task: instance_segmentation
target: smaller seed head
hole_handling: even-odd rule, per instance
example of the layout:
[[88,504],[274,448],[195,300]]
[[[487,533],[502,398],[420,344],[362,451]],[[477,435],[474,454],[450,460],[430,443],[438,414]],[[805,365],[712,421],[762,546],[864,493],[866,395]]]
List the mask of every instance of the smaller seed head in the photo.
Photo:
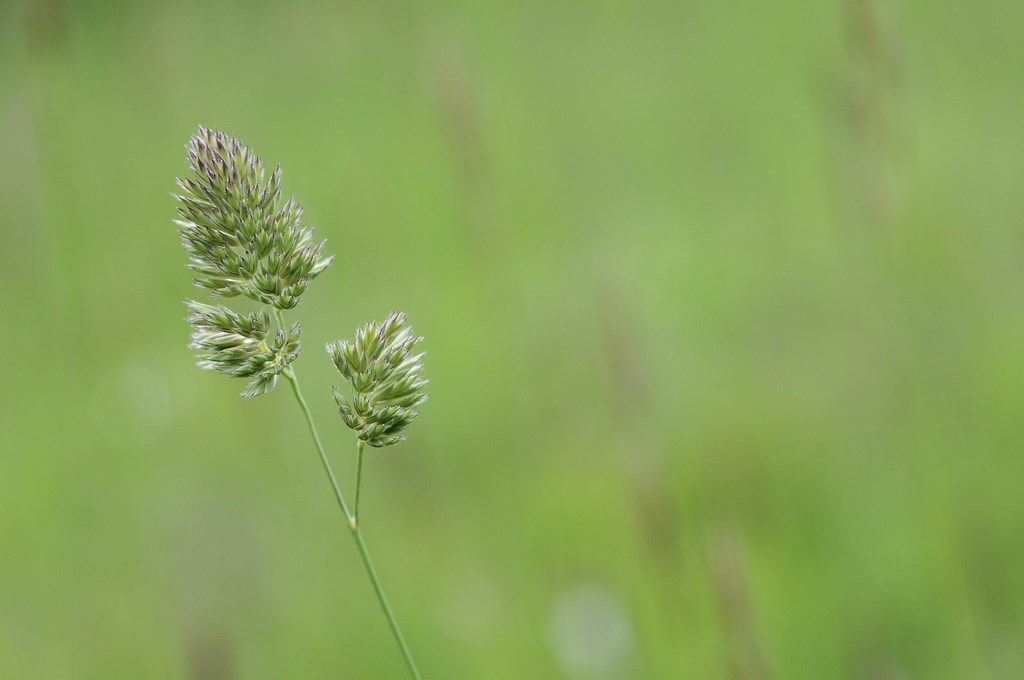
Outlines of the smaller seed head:
[[328,343],[327,352],[340,373],[351,384],[352,396],[347,397],[335,387],[333,391],[340,415],[347,426],[355,431],[358,438],[371,446],[380,447],[392,445],[405,438],[398,435],[411,424],[419,414],[418,407],[428,398],[424,388],[430,382],[422,377],[424,352],[413,354],[413,348],[422,341],[422,337],[414,336],[411,327],[405,326],[407,318],[405,312],[394,312],[382,322],[366,324],[357,329],[354,339]]
[[188,301],[186,304],[190,313],[186,319],[194,328],[190,348],[199,350],[197,363],[201,368],[215,370],[230,377],[253,378],[241,396],[246,397],[258,396],[271,390],[276,386],[278,376],[291,364],[301,351],[300,326],[296,323],[288,329],[280,329],[268,344],[270,318],[266,311],[239,314],[223,306]]

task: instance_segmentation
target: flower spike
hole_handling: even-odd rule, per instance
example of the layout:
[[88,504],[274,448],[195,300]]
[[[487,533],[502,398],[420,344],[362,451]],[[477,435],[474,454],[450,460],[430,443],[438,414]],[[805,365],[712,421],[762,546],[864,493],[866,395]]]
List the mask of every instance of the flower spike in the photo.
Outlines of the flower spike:
[[334,396],[344,423],[356,432],[358,439],[374,447],[391,446],[405,438],[398,435],[413,422],[419,413],[417,409],[428,397],[423,388],[430,382],[422,377],[422,359],[425,353],[413,353],[413,349],[423,338],[414,335],[411,327],[406,326],[406,313],[394,312],[382,322],[365,324],[358,329],[354,339],[335,341],[327,345],[327,351],[338,370],[352,386],[352,397],[347,397],[334,387]]
[[323,257],[323,241],[314,241],[312,228],[302,222],[303,208],[293,197],[283,202],[280,165],[267,178],[262,160],[239,141],[221,132],[201,127],[188,146],[188,162],[193,176],[176,181],[182,193],[175,196],[179,202],[177,224],[190,260],[189,267],[197,273],[195,284],[220,297],[244,296],[282,310],[294,308],[310,282],[332,262],[333,256]]

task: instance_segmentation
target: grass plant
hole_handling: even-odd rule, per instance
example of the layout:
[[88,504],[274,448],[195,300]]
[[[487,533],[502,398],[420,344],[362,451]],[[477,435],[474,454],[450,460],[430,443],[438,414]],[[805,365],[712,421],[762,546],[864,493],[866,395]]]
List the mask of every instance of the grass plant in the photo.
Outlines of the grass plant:
[[262,161],[241,142],[224,133],[201,127],[188,146],[188,163],[192,176],[178,179],[178,227],[190,259],[187,266],[196,273],[194,284],[219,298],[248,298],[260,306],[256,312],[239,313],[224,305],[187,301],[188,321],[194,328],[190,347],[198,351],[199,367],[250,381],[241,396],[254,397],[273,391],[282,375],[287,380],[304,415],[323,466],[385,616],[412,677],[421,677],[380,581],[359,526],[359,502],[365,446],[379,448],[397,444],[427,398],[422,370],[423,353],[413,353],[422,338],[414,335],[404,312],[393,312],[383,322],[363,324],[352,339],[327,343],[327,351],[339,372],[351,384],[352,394],[347,397],[335,387],[334,395],[342,420],[356,435],[356,472],[354,504],[350,510],[300,387],[293,363],[302,351],[300,323],[287,324],[283,312],[296,308],[309,284],[331,264],[334,256],[324,256],[324,241],[315,241],[313,228],[304,223],[302,205],[293,197],[283,200],[281,166],[267,175]]

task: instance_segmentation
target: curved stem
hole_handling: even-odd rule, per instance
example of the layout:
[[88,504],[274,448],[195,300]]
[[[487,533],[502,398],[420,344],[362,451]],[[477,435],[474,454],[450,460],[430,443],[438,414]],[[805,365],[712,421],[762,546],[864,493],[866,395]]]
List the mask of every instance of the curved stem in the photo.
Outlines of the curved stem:
[[[350,512],[319,436],[310,410],[300,390],[297,377],[293,369],[289,367],[282,373],[292,386],[293,392],[305,417],[327,475],[330,481],[339,505],[346,518],[349,529],[353,537],[382,609],[411,674],[415,680],[421,680],[420,674],[385,594],[358,526],[357,516]],[[360,442],[358,451],[356,497],[356,510],[358,510],[359,484],[364,443]],[[275,315],[280,327],[284,328],[283,316],[279,310],[275,310]]]
[[363,455],[365,447],[365,442],[361,440],[357,440],[357,464],[355,488],[354,513],[354,519],[358,525],[361,482]]

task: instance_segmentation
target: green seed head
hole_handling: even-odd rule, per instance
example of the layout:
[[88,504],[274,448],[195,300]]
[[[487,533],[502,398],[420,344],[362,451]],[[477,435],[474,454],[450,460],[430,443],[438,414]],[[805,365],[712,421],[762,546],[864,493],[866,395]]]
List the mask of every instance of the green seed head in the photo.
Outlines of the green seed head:
[[405,438],[398,435],[414,421],[418,414],[417,407],[428,398],[424,388],[429,381],[422,377],[422,353],[413,354],[413,348],[422,341],[406,324],[406,313],[394,312],[382,322],[365,324],[358,329],[353,339],[335,341],[327,345],[327,350],[336,367],[352,388],[352,397],[347,397],[334,387],[334,397],[345,424],[356,432],[357,437],[371,446],[380,447],[392,445]]
[[188,161],[192,176],[177,179],[180,190],[177,224],[190,259],[189,267],[197,273],[195,284],[220,297],[244,296],[282,310],[295,307],[310,282],[332,262],[333,256],[323,257],[323,241],[314,241],[312,228],[302,222],[302,207],[293,196],[284,202],[282,195],[280,165],[267,178],[262,161],[239,141],[221,132],[201,127],[188,146]]
[[243,397],[253,397],[270,391],[276,384],[278,377],[301,352],[300,329],[298,323],[286,330],[279,330],[269,343],[270,316],[264,311],[241,315],[223,306],[213,306],[191,301],[186,303],[191,314],[186,319],[195,329],[190,347],[199,351],[198,364],[201,368],[216,370],[231,377],[254,378],[243,393]]
[[[239,141],[220,132],[201,127],[188,146],[188,162],[192,176],[178,179],[179,201],[177,224],[190,260],[188,267],[197,273],[196,285],[219,297],[243,296],[280,310],[295,308],[310,282],[330,264],[334,256],[323,257],[323,241],[314,242],[313,229],[302,222],[302,207],[293,197],[285,201],[282,197],[280,166],[267,177],[261,160]],[[223,306],[213,306],[190,301],[188,321],[194,326],[191,347],[199,351],[199,366],[234,377],[253,378],[242,396],[251,397],[269,392],[277,384],[277,378],[301,352],[299,324],[280,329],[270,338],[271,320],[266,310],[241,315]]]

